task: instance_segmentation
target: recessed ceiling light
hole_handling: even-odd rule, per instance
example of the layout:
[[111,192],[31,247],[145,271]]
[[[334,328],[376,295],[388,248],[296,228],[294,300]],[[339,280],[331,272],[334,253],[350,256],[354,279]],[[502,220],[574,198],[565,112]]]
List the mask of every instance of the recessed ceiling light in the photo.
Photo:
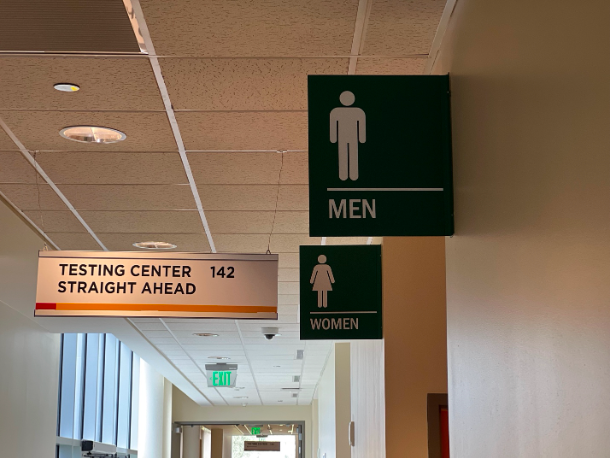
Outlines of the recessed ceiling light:
[[213,333],[207,333],[203,332],[205,333],[193,333],[193,335],[201,337],[217,337],[220,335]]
[[248,405],[246,403],[242,403],[242,406],[245,407]]
[[272,367],[274,368],[281,368],[281,366],[277,365],[275,366]]
[[238,399],[246,399],[249,397],[247,396],[236,396],[233,398]]
[[59,83],[54,85],[54,88],[59,91],[64,92],[68,92],[68,93],[72,92],[76,92],[80,90],[80,87],[77,85],[69,83]]
[[224,360],[228,360],[232,359],[229,357],[215,356],[211,356],[207,358],[209,359]]
[[144,249],[173,249],[177,247],[177,245],[166,242],[165,242],[146,241],[148,242],[139,242],[133,243],[133,246],[136,247]]
[[93,126],[73,126],[64,128],[60,131],[60,135],[65,138],[71,140],[84,143],[94,143],[107,144],[119,142],[126,139],[126,134],[115,129],[105,127]]
[[[282,403],[283,401],[284,400],[279,400],[276,402]],[[280,430],[281,432],[281,429]]]

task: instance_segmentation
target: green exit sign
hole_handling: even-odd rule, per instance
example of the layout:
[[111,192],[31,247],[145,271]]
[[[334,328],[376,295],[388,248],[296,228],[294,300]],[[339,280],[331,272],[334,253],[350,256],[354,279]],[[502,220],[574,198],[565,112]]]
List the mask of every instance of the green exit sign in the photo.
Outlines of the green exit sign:
[[211,376],[212,386],[219,387],[227,387],[232,385],[232,371],[214,371]]
[[251,434],[253,435],[257,435],[261,434],[261,428],[259,427],[252,427],[251,430]]

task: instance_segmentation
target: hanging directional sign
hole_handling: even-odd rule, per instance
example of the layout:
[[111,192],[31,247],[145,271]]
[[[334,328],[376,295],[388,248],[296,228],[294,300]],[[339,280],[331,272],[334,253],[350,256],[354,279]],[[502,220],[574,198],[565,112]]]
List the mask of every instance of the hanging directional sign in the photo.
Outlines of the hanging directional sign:
[[338,339],[382,339],[382,295],[381,272],[381,247],[377,245],[337,246],[300,246],[300,340]]
[[174,253],[40,251],[39,259],[35,316],[107,316],[130,317],[185,317],[277,319],[277,295],[278,255],[254,255]]
[[313,75],[308,79],[309,141],[309,204],[311,236],[437,236],[453,234],[453,208],[449,76],[335,76]]

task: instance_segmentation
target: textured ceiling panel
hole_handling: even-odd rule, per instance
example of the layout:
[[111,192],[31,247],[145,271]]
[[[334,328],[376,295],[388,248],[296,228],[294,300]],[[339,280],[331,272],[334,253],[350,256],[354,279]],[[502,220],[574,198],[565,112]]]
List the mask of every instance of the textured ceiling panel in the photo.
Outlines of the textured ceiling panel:
[[328,237],[326,243],[328,245],[363,245],[367,243],[369,237]]
[[42,152],[37,154],[37,160],[40,165],[56,184],[187,184],[187,179],[178,153],[140,152],[123,153],[103,152],[60,152],[46,153]]
[[191,150],[307,150],[307,113],[302,112],[180,112],[176,114],[179,123],[186,148]]
[[31,211],[23,212],[44,232],[86,232],[85,228],[73,214],[72,212],[66,210],[66,211]]
[[[0,57],[0,79],[3,83],[0,87],[0,109],[19,109],[42,110],[53,109],[86,110],[164,110],[163,106],[149,61],[145,58],[53,57],[42,56],[30,57],[10,57]],[[68,93],[57,91],[52,86],[57,83],[71,83],[80,86],[80,91]]]
[[428,54],[447,0],[374,0],[367,28],[363,54],[368,55],[395,56],[402,56],[410,54]]
[[103,232],[110,233],[114,232],[133,233],[191,233],[196,234],[204,232],[198,212],[194,211],[79,211],[80,214],[95,232]]
[[67,210],[66,206],[52,189],[47,185],[21,184],[0,184],[0,191],[6,195],[8,199],[22,211],[33,210]]
[[[176,147],[166,114],[159,112],[134,113],[118,112],[82,112],[2,111],[0,116],[14,133],[29,150],[90,151],[174,151]],[[127,136],[126,140],[112,144],[88,144],[67,140],[59,135],[60,130],[65,127],[75,125],[90,125],[114,128],[124,132]]]
[[267,249],[269,239],[268,235],[260,234],[213,234],[213,239],[218,252],[225,253],[264,253]]
[[[34,169],[23,156],[21,152],[0,152],[0,183],[36,183],[36,174]],[[43,182],[42,178],[38,177],[39,182]]]
[[0,11],[0,51],[35,51],[58,52],[74,51],[85,52],[140,52],[139,48],[124,5],[120,0],[21,0],[13,2],[7,1],[2,3]]
[[279,262],[278,264],[279,268],[285,267],[286,268],[299,268],[299,257],[298,252],[294,253],[281,253],[279,256]]
[[189,186],[181,185],[59,185],[60,189],[77,210],[173,210],[196,209],[193,195]]
[[308,233],[308,221],[309,216],[307,211],[298,211],[294,212],[290,211],[278,211],[276,215],[275,223],[273,232],[278,234],[295,233]]
[[175,109],[220,110],[307,110],[307,75],[322,74],[347,74],[348,59],[162,59],[160,65]]
[[55,233],[49,232],[47,234],[54,243],[62,250],[74,250],[97,251],[102,249],[92,237],[87,233]]
[[[116,251],[144,251],[134,247],[132,243],[147,241],[161,241],[171,243],[177,245],[177,248],[168,251],[211,252],[206,237],[203,233],[197,234],[169,233],[129,233],[125,234],[117,233],[107,233],[99,232],[97,234],[101,241],[106,245],[109,250]],[[160,323],[161,329],[165,329]]]
[[4,130],[0,128],[0,151],[17,151],[18,149],[14,142],[11,139],[5,132]]
[[422,58],[406,58],[402,59],[394,58],[359,58],[357,62],[356,74],[361,75],[422,75],[428,59]]
[[224,233],[228,234],[233,233],[251,233],[258,234],[271,232],[274,215],[272,211],[207,211],[205,213],[212,234]]
[[[278,303],[281,305],[298,305],[299,303],[299,296],[297,295],[284,295],[280,294],[279,296],[278,294]],[[298,269],[290,269],[292,270],[296,270],[298,273]]]
[[291,281],[298,282],[299,280],[299,269],[295,268],[282,268],[278,270],[278,278],[280,282],[283,281]]
[[311,0],[302,2],[291,0],[240,1],[212,0],[186,0],[179,2],[163,0],[147,0],[141,4],[157,53],[163,55],[219,56],[320,56],[349,55],[359,0]]
[[318,245],[322,242],[320,237],[310,237],[306,234],[274,234],[271,238],[271,253],[298,253],[300,245]]

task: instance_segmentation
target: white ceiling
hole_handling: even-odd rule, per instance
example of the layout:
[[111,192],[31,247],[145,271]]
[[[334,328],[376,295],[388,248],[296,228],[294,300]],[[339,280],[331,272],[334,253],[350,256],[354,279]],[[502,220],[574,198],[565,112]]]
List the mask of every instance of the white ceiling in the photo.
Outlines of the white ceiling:
[[[300,341],[298,318],[298,249],[300,244],[354,244],[379,243],[369,238],[309,238],[308,231],[306,75],[311,74],[423,74],[446,0],[269,0],[265,2],[206,0],[147,0],[140,6],[135,2],[135,16],[150,55],[67,54],[55,55],[0,53],[0,161],[0,194],[58,249],[130,250],[133,242],[155,239],[176,243],[179,251],[266,252],[279,253],[279,321],[135,319],[129,321],[163,359],[167,377],[189,385],[189,394],[202,405],[273,405],[310,403],[331,348],[331,342]],[[56,135],[63,126],[88,123],[106,125],[128,133],[126,142],[107,146],[75,144]],[[207,388],[204,366],[211,356],[226,356],[239,365],[237,389]],[[51,88],[54,83],[67,81],[82,85],[81,92],[61,95]],[[282,336],[270,341],[263,339],[261,326],[278,325]],[[194,332],[218,332],[219,338],[193,337]],[[297,398],[283,388],[299,388]],[[304,350],[304,360],[296,360],[297,350]],[[31,165],[38,163],[38,177]]]

